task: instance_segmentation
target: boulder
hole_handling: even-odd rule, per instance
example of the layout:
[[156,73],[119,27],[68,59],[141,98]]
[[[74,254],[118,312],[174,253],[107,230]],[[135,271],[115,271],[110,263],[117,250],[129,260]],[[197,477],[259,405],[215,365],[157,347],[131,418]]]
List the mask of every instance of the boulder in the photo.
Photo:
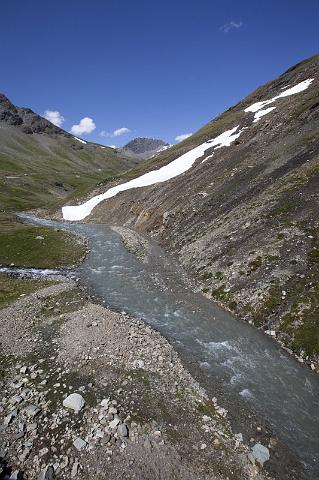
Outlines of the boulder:
[[83,408],[85,404],[85,400],[84,399],[80,394],[76,393],[72,393],[67,397],[63,400],[63,407],[70,409],[76,412],[77,413]]
[[269,460],[270,456],[268,448],[259,443],[258,443],[254,445],[252,449],[252,453],[255,459],[262,465],[267,461]]

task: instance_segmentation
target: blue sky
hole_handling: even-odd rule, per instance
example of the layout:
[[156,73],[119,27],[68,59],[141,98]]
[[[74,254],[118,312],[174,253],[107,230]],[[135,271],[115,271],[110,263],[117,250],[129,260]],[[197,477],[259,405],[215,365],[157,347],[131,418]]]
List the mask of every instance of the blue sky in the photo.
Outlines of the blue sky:
[[0,53],[1,63],[0,88],[16,105],[29,107],[43,115],[46,110],[60,113],[50,114],[52,119],[63,121],[62,128],[73,131],[83,138],[104,144],[120,146],[136,136],[159,137],[173,144],[180,135],[195,131],[214,117],[240,100],[258,86],[273,78],[297,62],[319,52],[319,0],[195,0],[56,0],[52,2],[36,0],[12,0],[1,5]]

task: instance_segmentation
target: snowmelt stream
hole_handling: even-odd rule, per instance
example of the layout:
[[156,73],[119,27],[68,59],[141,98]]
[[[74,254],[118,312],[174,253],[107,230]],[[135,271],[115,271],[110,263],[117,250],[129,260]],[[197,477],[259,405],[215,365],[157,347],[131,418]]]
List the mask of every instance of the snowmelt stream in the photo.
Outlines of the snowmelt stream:
[[[218,382],[222,385],[221,391],[230,397],[229,404],[233,406],[235,417],[238,413],[233,400],[247,404],[271,425],[273,430],[297,459],[306,464],[307,476],[299,478],[319,479],[319,377],[305,367],[300,365],[277,345],[271,338],[207,300],[202,295],[193,293],[185,284],[179,265],[156,245],[152,246],[150,259],[156,259],[155,263],[144,264],[126,250],[119,235],[104,225],[58,223],[45,220],[38,220],[24,216],[27,220],[54,227],[63,228],[86,236],[90,243],[90,253],[78,271],[82,281],[100,301],[114,309],[126,311],[158,329],[191,364],[196,364],[204,386],[211,395],[215,395]],[[230,408],[226,401],[225,407]]]

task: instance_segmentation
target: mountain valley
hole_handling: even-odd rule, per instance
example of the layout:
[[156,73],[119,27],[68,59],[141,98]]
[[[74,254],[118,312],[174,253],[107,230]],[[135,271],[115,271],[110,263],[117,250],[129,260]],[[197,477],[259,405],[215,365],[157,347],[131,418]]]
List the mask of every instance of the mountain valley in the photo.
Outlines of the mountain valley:
[[180,143],[171,145],[159,139],[137,138],[121,148],[111,148],[73,136],[27,108],[16,107],[4,95],[0,95],[0,387],[0,480],[100,479],[171,480],[317,480],[319,473],[316,440],[318,434],[319,342],[319,55],[297,64],[232,107]]

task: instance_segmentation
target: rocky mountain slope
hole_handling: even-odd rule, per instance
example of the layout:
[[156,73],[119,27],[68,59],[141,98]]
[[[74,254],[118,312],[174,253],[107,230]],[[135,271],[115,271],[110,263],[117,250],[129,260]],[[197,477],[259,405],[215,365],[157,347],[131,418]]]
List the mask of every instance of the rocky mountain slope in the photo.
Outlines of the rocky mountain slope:
[[[318,219],[319,173],[319,56],[314,56],[291,68],[276,79],[259,88],[242,101],[205,126],[188,139],[160,154],[154,159],[125,174],[121,182],[168,164],[182,155],[228,131],[227,136],[236,134],[229,146],[218,148],[213,142],[185,173],[165,182],[146,187],[128,190],[98,205],[87,219],[92,222],[110,222],[133,227],[140,231],[158,236],[165,247],[177,255],[182,263],[197,279],[199,288],[206,295],[269,333],[298,355],[300,361],[307,361],[314,369],[319,363],[319,225]],[[298,85],[306,86],[289,94],[284,93]]]
[[78,139],[27,108],[20,108],[13,105],[5,95],[0,94],[0,210],[18,210],[63,202],[72,195],[82,194],[91,188],[102,179],[109,178],[132,167],[137,161],[122,154],[110,148]]
[[127,143],[121,150],[124,154],[142,159],[148,159],[162,151],[167,149],[170,145],[161,140],[152,138],[138,137]]

